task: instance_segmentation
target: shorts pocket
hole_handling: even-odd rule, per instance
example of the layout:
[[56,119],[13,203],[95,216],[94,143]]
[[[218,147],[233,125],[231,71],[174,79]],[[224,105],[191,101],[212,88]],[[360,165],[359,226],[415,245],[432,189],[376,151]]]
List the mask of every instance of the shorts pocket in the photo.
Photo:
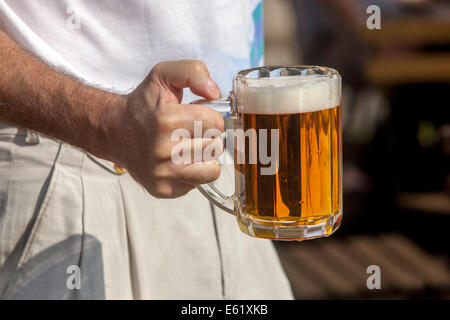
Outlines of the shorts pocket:
[[17,260],[16,268],[11,273],[11,280],[3,297],[9,299],[60,299],[69,297],[74,293],[67,287],[66,280],[69,275],[66,272],[68,267],[74,265],[80,265],[80,259],[83,246],[83,197],[80,177],[78,172],[56,162],[47,181],[47,186],[41,190],[41,200],[37,213],[30,222],[26,232],[21,236],[19,249],[9,256]]

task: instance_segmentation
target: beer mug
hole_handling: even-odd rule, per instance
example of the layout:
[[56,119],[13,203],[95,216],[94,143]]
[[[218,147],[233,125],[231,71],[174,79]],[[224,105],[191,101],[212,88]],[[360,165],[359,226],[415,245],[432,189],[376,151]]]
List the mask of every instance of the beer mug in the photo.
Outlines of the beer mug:
[[224,194],[213,184],[198,185],[199,191],[218,207],[236,216],[239,227],[244,233],[253,237],[280,240],[304,240],[331,235],[339,227],[342,217],[342,175],[341,78],[337,71],[330,68],[315,66],[265,66],[239,71],[233,81],[233,88],[228,99],[222,100],[206,101],[202,103],[217,109],[228,108],[230,117],[226,119],[226,146],[233,145],[234,161],[235,192],[231,195]]

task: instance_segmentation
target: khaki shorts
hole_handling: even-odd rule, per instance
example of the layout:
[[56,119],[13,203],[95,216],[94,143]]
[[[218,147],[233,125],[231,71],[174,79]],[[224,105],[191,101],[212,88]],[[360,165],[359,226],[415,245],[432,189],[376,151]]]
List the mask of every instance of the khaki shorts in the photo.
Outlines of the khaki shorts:
[[175,200],[156,199],[150,195],[127,174],[117,174],[112,163],[96,158],[70,146],[39,136],[39,141],[31,139],[27,132],[0,124],[0,297],[6,299],[223,299],[292,299],[291,290],[271,241],[251,238],[240,232],[233,217],[210,204],[197,190]]

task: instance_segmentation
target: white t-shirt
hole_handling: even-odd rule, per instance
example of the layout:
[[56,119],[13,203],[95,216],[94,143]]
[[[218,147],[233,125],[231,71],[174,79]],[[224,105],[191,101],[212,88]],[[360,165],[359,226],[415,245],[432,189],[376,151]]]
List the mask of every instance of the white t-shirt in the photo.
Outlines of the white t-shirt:
[[[263,49],[262,18],[262,0],[105,0],[101,1],[85,0],[0,0],[0,28],[21,46],[56,68],[85,82],[114,92],[123,93],[129,92],[139,84],[158,61],[180,59],[199,59],[205,62],[214,80],[218,83],[223,95],[227,95],[231,88],[232,77],[237,71],[261,64]],[[192,100],[196,97],[186,90],[184,102]]]

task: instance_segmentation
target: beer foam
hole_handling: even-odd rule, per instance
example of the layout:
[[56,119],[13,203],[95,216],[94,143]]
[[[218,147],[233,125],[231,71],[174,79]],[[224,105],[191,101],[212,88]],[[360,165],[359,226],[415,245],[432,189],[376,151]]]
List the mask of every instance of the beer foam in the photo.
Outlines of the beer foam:
[[282,76],[275,78],[261,78],[257,79],[249,78],[245,79],[245,83],[240,88],[240,92],[242,99],[238,106],[239,111],[244,113],[263,114],[287,114],[312,112],[332,108],[340,105],[341,101],[341,82],[340,77],[336,76],[331,77],[322,75],[300,75],[298,76]]

